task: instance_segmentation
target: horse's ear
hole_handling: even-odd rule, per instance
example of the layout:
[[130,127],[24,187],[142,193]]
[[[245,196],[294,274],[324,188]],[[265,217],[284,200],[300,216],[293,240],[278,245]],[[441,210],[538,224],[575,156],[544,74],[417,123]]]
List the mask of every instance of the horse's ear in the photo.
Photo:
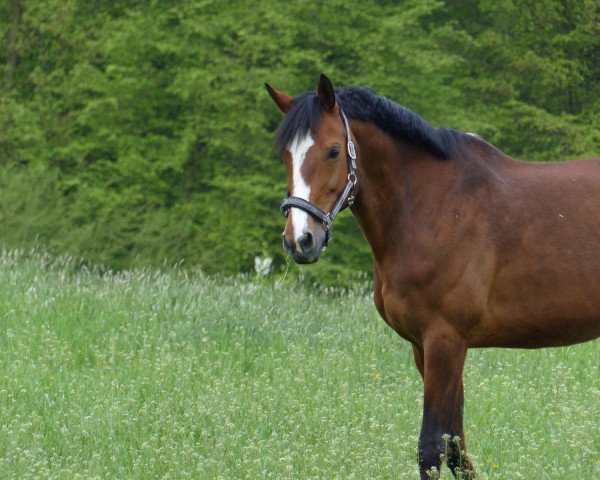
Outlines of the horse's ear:
[[283,113],[287,113],[291,109],[292,105],[292,97],[271,87],[268,83],[265,83],[265,86],[269,94],[279,108]]
[[321,74],[317,87],[317,91],[318,95],[322,108],[329,112],[333,112],[336,102],[335,95],[333,86],[331,82],[328,77],[323,74]]

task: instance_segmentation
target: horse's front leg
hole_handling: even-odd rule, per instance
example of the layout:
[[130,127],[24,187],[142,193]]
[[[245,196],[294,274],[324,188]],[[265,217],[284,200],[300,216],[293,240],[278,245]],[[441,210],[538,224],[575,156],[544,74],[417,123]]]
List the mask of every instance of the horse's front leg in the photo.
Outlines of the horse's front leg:
[[[449,436],[445,438],[445,446],[447,444],[447,464],[454,476],[466,480],[475,479],[475,470],[466,453],[467,449],[466,444],[466,440],[463,428],[464,394],[463,382],[461,381],[458,402],[458,408],[455,410],[451,426],[451,431],[454,432],[454,436]],[[458,472],[462,472],[460,476]]]
[[444,458],[455,477],[465,479],[475,479],[475,474],[473,468],[466,455],[466,447],[463,426],[463,393],[462,374],[467,350],[464,341],[450,328],[441,328],[433,332],[425,338],[422,348],[414,347],[415,360],[424,380],[424,403],[422,427],[419,439],[419,463],[421,480],[437,478],[435,471],[439,472]]

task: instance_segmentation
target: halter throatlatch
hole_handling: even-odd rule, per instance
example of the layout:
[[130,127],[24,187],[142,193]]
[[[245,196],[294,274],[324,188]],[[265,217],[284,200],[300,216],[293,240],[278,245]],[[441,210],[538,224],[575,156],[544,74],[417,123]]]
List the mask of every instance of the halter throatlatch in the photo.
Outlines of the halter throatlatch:
[[325,231],[325,247],[329,244],[332,238],[332,228],[333,220],[343,208],[345,202],[347,201],[347,206],[351,206],[354,201],[354,196],[352,193],[357,184],[356,170],[357,168],[355,147],[351,139],[351,134],[348,121],[346,115],[340,107],[339,112],[345,128],[347,143],[348,165],[348,180],[338,199],[328,214],[312,203],[302,198],[287,195],[281,205],[280,209],[284,216],[288,217],[288,210],[293,207],[302,210],[320,221]]

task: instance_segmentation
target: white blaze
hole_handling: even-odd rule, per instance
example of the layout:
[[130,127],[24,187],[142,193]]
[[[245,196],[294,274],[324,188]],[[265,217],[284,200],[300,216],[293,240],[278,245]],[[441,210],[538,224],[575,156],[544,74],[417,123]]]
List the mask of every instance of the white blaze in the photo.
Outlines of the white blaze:
[[[297,134],[289,147],[292,158],[293,184],[293,190],[290,195],[309,201],[309,198],[311,189],[306,183],[302,175],[301,171],[307,152],[315,142],[308,131],[306,135],[301,139]],[[294,238],[296,242],[308,229],[308,214],[301,210],[293,207],[289,210],[292,217],[292,222]]]

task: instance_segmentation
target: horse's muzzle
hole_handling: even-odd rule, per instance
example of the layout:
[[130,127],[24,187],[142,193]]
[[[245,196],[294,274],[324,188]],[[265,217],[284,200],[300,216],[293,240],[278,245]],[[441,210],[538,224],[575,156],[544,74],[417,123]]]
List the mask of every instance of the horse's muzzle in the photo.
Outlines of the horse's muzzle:
[[310,232],[306,232],[296,240],[288,236],[284,232],[283,237],[283,245],[286,252],[290,254],[295,262],[299,264],[308,264],[315,263],[319,258],[324,246],[324,235],[315,235]]

